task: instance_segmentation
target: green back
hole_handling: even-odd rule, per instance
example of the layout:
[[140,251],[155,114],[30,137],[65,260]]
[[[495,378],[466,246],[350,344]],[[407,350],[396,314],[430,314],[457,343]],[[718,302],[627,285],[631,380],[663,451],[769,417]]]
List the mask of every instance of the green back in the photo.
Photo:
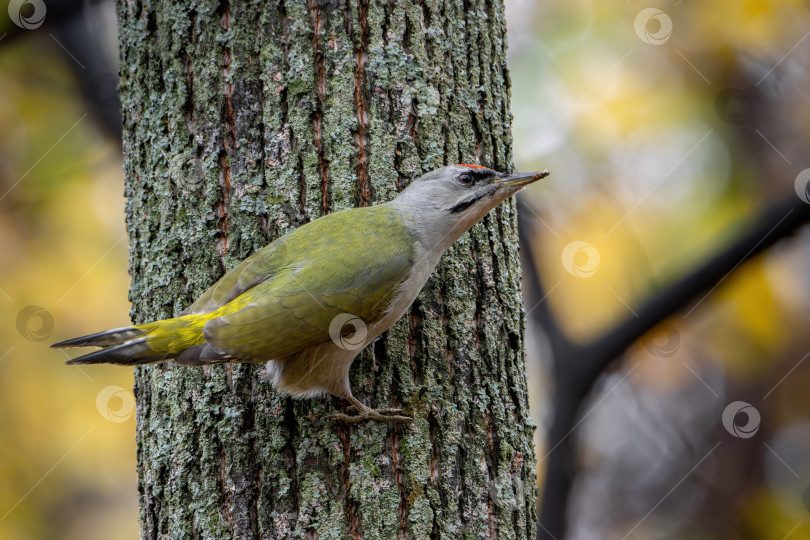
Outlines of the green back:
[[[320,218],[275,241],[238,265],[201,296],[186,312],[196,314],[210,313],[204,333],[207,342],[242,360],[282,357],[330,340],[329,329],[334,318],[344,313],[352,314],[369,324],[379,321],[409,275],[414,259],[414,238],[402,222],[397,212],[387,204],[371,207],[346,210]],[[353,331],[349,324],[343,332]]]

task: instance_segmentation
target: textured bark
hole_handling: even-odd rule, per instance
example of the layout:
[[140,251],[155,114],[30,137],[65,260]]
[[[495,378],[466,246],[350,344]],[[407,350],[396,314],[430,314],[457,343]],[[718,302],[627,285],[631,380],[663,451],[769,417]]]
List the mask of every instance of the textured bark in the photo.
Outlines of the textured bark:
[[[390,200],[417,175],[448,163],[473,162],[504,170],[511,168],[509,96],[503,4],[495,0],[406,2],[331,1],[147,2],[119,0],[127,208],[134,321],[139,322],[176,315],[236,263],[288,230],[331,211]],[[523,351],[523,319],[514,203],[499,206],[452,247],[408,314],[356,359],[350,375],[355,396],[373,407],[402,406],[415,422],[396,426],[370,422],[349,427],[322,418],[345,403],[333,398],[294,401],[279,396],[257,376],[262,366],[231,364],[202,368],[165,365],[138,368],[136,376],[140,518],[144,538],[447,538],[470,537],[527,538],[534,535],[535,473]]]

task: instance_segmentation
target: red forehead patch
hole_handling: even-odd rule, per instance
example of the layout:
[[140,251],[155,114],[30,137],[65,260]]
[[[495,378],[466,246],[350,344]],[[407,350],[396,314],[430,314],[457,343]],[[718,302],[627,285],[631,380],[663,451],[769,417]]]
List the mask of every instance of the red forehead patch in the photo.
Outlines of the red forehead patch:
[[480,166],[481,165],[462,164],[458,164],[457,166],[467,167],[471,168],[482,169],[488,169],[488,167]]

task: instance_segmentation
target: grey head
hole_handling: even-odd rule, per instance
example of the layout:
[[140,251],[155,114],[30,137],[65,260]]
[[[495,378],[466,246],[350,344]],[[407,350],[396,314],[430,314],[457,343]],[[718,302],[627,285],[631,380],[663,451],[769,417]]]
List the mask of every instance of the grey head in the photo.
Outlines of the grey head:
[[481,166],[459,164],[434,170],[414,180],[391,204],[400,208],[406,215],[422,241],[434,248],[445,249],[500,202],[519,191],[529,184],[547,176],[548,171],[515,174],[503,173]]

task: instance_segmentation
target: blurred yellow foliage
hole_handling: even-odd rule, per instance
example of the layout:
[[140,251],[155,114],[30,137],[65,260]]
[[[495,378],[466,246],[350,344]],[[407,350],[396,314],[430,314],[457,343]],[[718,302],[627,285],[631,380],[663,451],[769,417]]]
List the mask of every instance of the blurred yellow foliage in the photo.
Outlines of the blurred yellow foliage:
[[[65,366],[66,353],[48,348],[48,344],[62,338],[128,324],[127,246],[124,227],[122,170],[119,146],[103,137],[88,116],[68,72],[54,55],[43,55],[38,42],[22,41],[1,49],[0,90],[6,98],[0,110],[0,120],[7,129],[0,131],[0,235],[4,255],[0,262],[0,312],[6,323],[0,327],[0,526],[0,538],[125,539],[137,537],[137,495],[131,370],[110,368],[78,369]],[[42,54],[38,72],[32,73],[28,59]],[[109,387],[117,389],[109,398],[102,392]]]
[[[522,240],[531,244],[543,288],[531,301],[543,300],[571,339],[586,343],[634,316],[645,302],[741,236],[757,214],[773,200],[792,196],[795,175],[805,167],[810,110],[807,99],[810,14],[806,1],[756,0],[705,2],[598,3],[587,1],[532,3],[508,0],[516,166],[517,170],[549,169],[551,177],[525,191],[532,226]],[[639,455],[660,455],[659,463],[689,460],[691,445],[706,436],[709,449],[719,435],[710,432],[715,421],[722,443],[734,435],[719,424],[726,403],[747,398],[761,415],[762,427],[748,442],[768,454],[762,443],[782,427],[810,414],[806,393],[810,340],[808,321],[807,237],[792,240],[746,264],[638,341],[582,410],[577,432],[599,431],[617,450],[579,445],[588,462],[577,481],[581,507],[568,508],[580,537],[607,537],[612,524],[619,539],[630,530],[639,538],[806,538],[810,533],[810,502],[795,518],[785,515],[784,501],[762,485],[757,462],[739,461],[752,470],[730,471],[707,467],[714,474],[738,475],[729,481],[757,492],[739,509],[729,508],[706,486],[702,505],[742,524],[716,537],[700,512],[667,515],[666,504],[684,493],[692,480],[673,473],[679,489],[668,493],[663,464],[660,479],[627,457],[627,448],[638,447]],[[527,356],[539,364],[531,372],[550,379],[529,387],[545,389],[533,395],[533,415],[544,420],[550,416],[548,391],[554,387],[545,336],[530,318]],[[648,480],[623,501],[605,500],[626,488],[628,470]],[[667,492],[660,507],[645,516],[644,497],[656,501]],[[569,357],[566,376],[574,377],[578,368]],[[541,432],[537,438],[540,457],[545,455]],[[538,479],[549,462],[539,459]],[[802,460],[788,456],[787,462],[798,467]],[[644,526],[629,530],[643,517]]]
[[684,5],[683,28],[688,29],[683,40],[684,46],[694,50],[714,50],[726,46],[751,53],[770,53],[775,50],[783,50],[785,43],[790,47],[801,34],[794,36],[792,30],[802,29],[802,18],[795,16],[806,8],[806,2],[799,0],[723,0],[714,2],[688,3]]

